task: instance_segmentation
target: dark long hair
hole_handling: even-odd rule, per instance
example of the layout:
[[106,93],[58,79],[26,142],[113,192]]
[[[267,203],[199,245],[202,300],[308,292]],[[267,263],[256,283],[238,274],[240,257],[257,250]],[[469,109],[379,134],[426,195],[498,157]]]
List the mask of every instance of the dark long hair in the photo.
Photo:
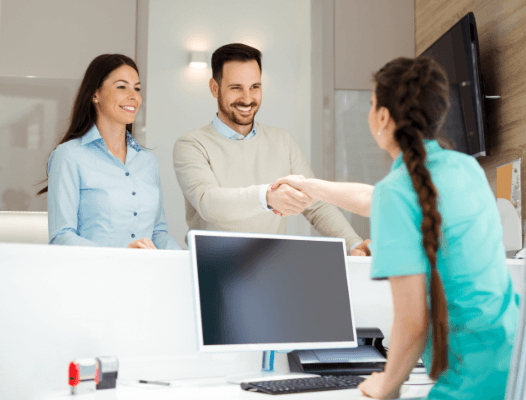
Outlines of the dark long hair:
[[[104,54],[95,58],[88,67],[85,73],[74,103],[71,115],[69,128],[57,146],[61,144],[81,137],[89,131],[95,123],[97,118],[97,113],[92,101],[96,90],[100,88],[107,76],[116,69],[124,65],[127,65],[133,68],[139,73],[136,63],[130,58],[121,54]],[[37,196],[48,192],[48,185],[37,193]],[[126,124],[126,129],[132,134],[132,124]]]
[[431,308],[433,340],[433,359],[429,375],[436,380],[448,365],[448,320],[447,305],[442,281],[437,270],[437,254],[441,229],[441,217],[437,207],[437,191],[433,183],[429,172],[425,165],[426,155],[423,139],[434,139],[445,119],[449,106],[448,80],[445,71],[429,57],[421,56],[414,59],[406,58],[398,58],[387,64],[373,75],[376,85],[375,92],[377,99],[377,108],[386,107],[396,124],[395,139],[402,151],[402,156],[412,181],[423,215],[421,226],[423,237],[423,246],[431,267]]

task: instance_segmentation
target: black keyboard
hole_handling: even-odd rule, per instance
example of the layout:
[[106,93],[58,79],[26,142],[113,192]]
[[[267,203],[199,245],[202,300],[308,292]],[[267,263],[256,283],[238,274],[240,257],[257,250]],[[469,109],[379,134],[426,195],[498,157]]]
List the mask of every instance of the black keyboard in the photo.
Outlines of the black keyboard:
[[355,389],[365,378],[353,375],[341,376],[329,376],[318,377],[268,381],[250,382],[241,383],[241,388],[245,390],[254,391],[270,394],[279,394],[296,393],[345,389]]

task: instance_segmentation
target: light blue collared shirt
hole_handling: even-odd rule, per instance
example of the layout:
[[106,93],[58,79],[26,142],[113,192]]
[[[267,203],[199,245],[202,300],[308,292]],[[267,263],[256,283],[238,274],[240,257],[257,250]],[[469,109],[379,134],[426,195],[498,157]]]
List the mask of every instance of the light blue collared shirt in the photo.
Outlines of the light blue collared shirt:
[[[229,139],[236,140],[248,140],[256,135],[256,125],[257,124],[253,123],[253,127],[250,133],[245,137],[235,131],[227,125],[222,121],[220,119],[217,114],[216,115],[212,123],[213,127],[223,136]],[[266,195],[268,188],[271,184],[264,184],[260,186],[259,195],[260,203],[263,209],[267,211],[271,211],[273,209],[269,209],[267,204]]]
[[83,137],[60,144],[50,155],[48,167],[48,215],[50,244],[114,247],[126,247],[133,241],[144,238],[151,239],[158,249],[181,249],[176,242],[167,232],[167,225],[163,207],[163,197],[158,164],[154,155],[142,148],[127,131],[126,135],[127,147],[125,165],[109,151],[96,126],[95,124]]

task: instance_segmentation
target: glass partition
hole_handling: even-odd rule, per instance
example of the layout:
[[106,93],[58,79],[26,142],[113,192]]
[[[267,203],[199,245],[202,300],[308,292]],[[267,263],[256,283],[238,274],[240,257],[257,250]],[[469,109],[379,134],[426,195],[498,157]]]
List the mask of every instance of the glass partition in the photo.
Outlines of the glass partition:
[[46,171],[48,158],[67,128],[72,105],[81,80],[67,79],[53,79],[22,77],[0,77],[0,140],[2,144],[0,148],[0,211],[47,211],[47,194],[36,198],[36,194],[45,184],[37,184],[47,178]]
[[[370,110],[372,91],[360,90],[335,90],[335,181],[356,182],[365,183],[374,185],[389,173],[392,161],[388,153],[379,148],[369,129],[368,116]],[[363,239],[370,238],[369,218],[364,217],[344,211],[344,214],[355,230]]]

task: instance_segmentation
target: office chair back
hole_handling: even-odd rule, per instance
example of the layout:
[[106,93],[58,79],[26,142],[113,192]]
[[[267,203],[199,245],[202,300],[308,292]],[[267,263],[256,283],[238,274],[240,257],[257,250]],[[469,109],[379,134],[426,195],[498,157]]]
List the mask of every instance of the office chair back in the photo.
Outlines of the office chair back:
[[22,212],[0,211],[0,242],[7,243],[45,244],[49,243],[48,222],[47,212]]

